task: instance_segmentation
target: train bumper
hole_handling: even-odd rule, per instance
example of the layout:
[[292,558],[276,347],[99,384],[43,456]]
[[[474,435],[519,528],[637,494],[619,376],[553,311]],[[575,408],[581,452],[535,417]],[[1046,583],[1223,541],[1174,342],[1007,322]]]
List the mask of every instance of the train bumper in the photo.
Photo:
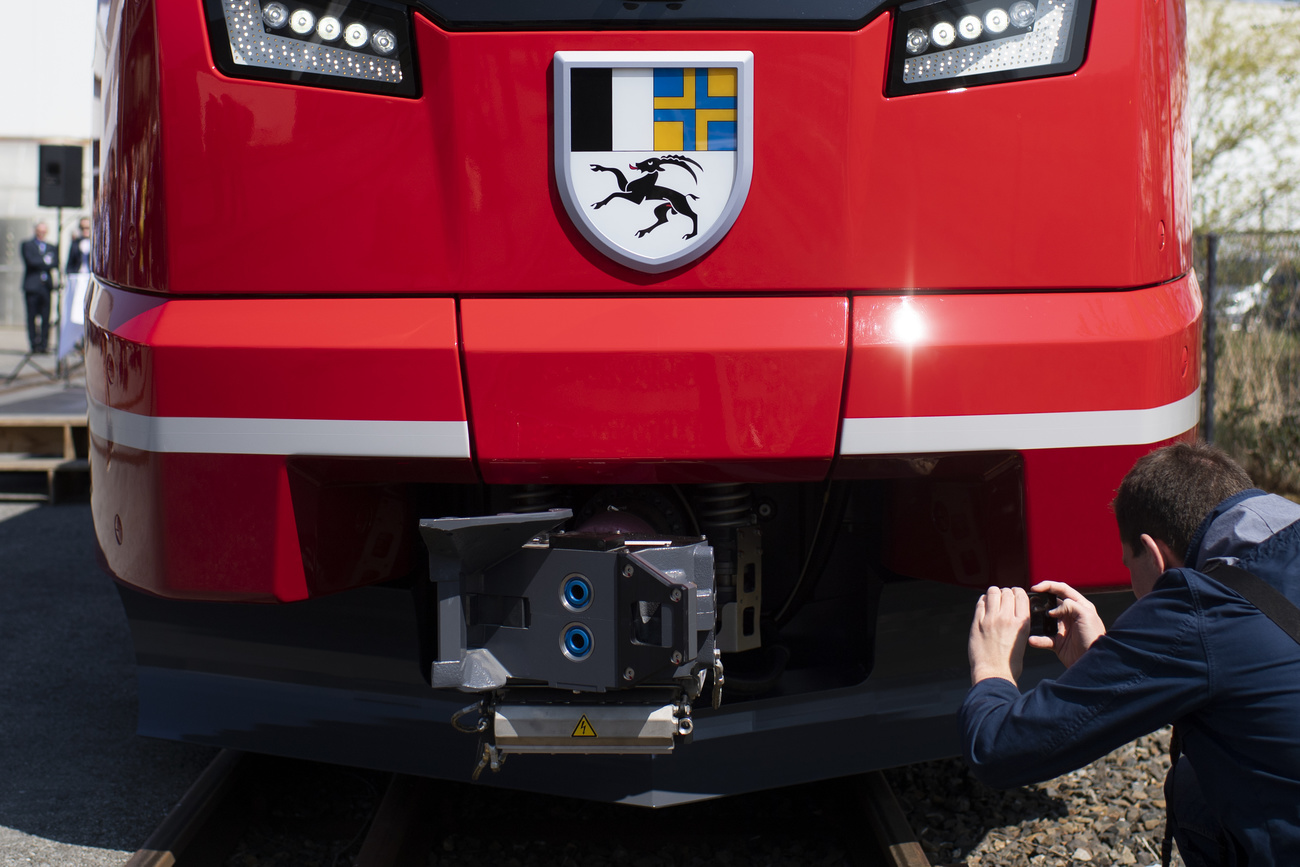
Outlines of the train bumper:
[[[292,605],[256,606],[164,600],[121,588],[139,663],[140,733],[149,736],[450,779],[468,780],[479,759],[480,742],[448,724],[467,701],[462,693],[429,689],[417,666],[415,611],[408,590],[391,586],[367,587]],[[484,784],[574,797],[661,806],[903,765],[960,753],[954,715],[970,683],[964,644],[977,591],[909,581],[886,588],[881,600],[876,672],[860,686],[817,695],[696,709],[692,742],[678,745],[671,755],[511,755],[500,774],[483,774]],[[1060,671],[1051,654],[1032,652],[1026,664],[1025,685]],[[1093,598],[1108,616],[1132,594],[1114,593]],[[507,741],[504,746],[518,753],[521,745]]]
[[[1023,507],[1031,574],[1046,574],[1054,555],[1088,534],[1114,535],[1105,508],[1123,471],[1152,445],[1191,434],[1199,413],[1199,293],[1191,277],[1135,291],[781,298],[481,299],[454,299],[161,299],[96,284],[89,303],[87,354],[94,525],[109,569],[118,579],[155,595],[188,599],[291,601],[400,577],[417,561],[416,522],[406,490],[417,483],[674,484],[698,482],[800,482],[927,473],[941,456],[1008,454],[1023,464]],[[1108,548],[1085,556],[1097,587],[1124,584]]]

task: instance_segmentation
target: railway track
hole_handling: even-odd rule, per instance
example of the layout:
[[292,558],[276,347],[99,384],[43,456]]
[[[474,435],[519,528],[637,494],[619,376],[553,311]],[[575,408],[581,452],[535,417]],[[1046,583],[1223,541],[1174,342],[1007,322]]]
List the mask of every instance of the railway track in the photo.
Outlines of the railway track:
[[695,865],[854,865],[858,867],[929,867],[929,863],[883,775],[879,773],[657,810],[534,795],[486,787],[243,754],[228,750],[221,752],[125,867],[220,867],[224,865],[321,865],[325,867],[419,867],[493,864],[568,867],[577,864]]

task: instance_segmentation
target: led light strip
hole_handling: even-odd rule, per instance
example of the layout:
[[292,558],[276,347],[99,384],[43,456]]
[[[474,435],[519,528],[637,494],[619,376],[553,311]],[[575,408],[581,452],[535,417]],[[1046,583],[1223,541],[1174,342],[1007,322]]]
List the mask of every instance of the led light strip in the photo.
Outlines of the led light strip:
[[95,436],[121,446],[157,453],[453,458],[469,459],[470,453],[467,421],[421,421],[162,417],[148,416],[106,406],[91,398],[88,416],[90,430]]
[[267,33],[264,27],[262,11],[258,0],[223,0],[223,9],[226,18],[233,60],[236,64],[266,68],[272,68],[394,83],[402,82],[401,64],[397,60],[375,57],[364,53],[291,39]]
[[1151,409],[987,415],[877,418],[850,418],[843,420],[841,455],[894,454],[1072,448],[1148,444],[1170,439],[1196,427],[1200,417],[1200,389],[1173,403]]
[[1043,66],[1062,63],[1069,47],[1068,28],[1074,17],[1076,0],[1042,0],[1031,32],[993,41],[940,51],[905,60],[903,78],[905,83],[938,79],[946,79],[995,71]]

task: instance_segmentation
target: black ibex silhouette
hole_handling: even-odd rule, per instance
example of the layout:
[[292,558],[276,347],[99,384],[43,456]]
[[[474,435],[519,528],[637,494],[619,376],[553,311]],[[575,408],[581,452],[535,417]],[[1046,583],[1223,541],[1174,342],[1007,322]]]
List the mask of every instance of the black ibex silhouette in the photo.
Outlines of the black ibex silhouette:
[[666,155],[650,158],[629,166],[629,169],[641,171],[643,175],[629,182],[620,169],[591,164],[593,172],[609,172],[615,175],[620,190],[592,206],[597,210],[616,198],[626,199],[636,204],[649,200],[662,200],[666,203],[653,208],[657,219],[655,223],[636,232],[636,237],[640,238],[667,221],[670,211],[691,218],[692,230],[682,238],[688,239],[698,234],[698,216],[689,205],[688,198],[698,200],[698,196],[682,193],[658,184],[658,175],[666,166],[676,166],[689,172],[694,180],[698,180],[691,164],[703,171],[699,163],[683,155]]

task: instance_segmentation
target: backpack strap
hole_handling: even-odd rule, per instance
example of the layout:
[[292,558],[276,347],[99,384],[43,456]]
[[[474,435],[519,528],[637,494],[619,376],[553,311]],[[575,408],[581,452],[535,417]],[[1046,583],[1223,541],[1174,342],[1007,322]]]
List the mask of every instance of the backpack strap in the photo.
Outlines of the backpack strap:
[[[1300,609],[1278,590],[1249,571],[1218,561],[1202,571],[1239,595],[1275,623],[1300,645]],[[1176,818],[1172,812],[1172,801],[1167,810],[1166,828],[1162,843],[1161,860],[1162,867],[1170,867],[1172,848]],[[1176,723],[1171,737],[1170,752],[1171,767],[1168,778],[1171,784],[1181,752],[1182,739],[1180,731]]]
[[[1161,849],[1161,867],[1171,867],[1176,820],[1174,813],[1173,799],[1168,797],[1166,809],[1166,820]],[[1175,722],[1172,730],[1169,749],[1170,767],[1165,785],[1167,791],[1171,791],[1173,780],[1182,751],[1181,747],[1182,741],[1180,729]]]
[[1278,590],[1252,573],[1237,567],[1218,562],[1203,570],[1225,586],[1237,593],[1267,616],[1294,640],[1300,644],[1300,609]]

